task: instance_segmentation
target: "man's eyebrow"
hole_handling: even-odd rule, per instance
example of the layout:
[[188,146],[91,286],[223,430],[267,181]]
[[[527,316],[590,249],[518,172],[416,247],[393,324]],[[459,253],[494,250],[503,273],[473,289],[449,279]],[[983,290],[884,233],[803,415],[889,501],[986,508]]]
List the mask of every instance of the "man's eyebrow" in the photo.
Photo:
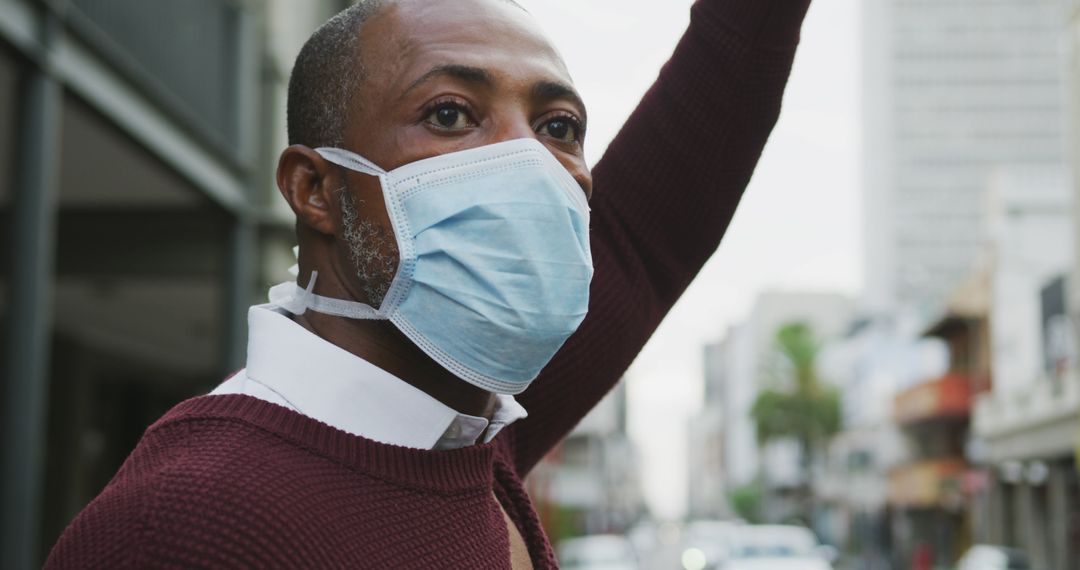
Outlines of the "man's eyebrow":
[[535,99],[543,100],[547,101],[559,99],[567,99],[576,105],[580,110],[582,115],[580,118],[583,122],[587,122],[587,111],[583,100],[575,89],[569,85],[560,82],[550,81],[544,81],[534,84],[532,94]]
[[436,77],[443,76],[449,76],[465,82],[472,83],[482,84],[486,86],[490,86],[494,84],[493,76],[487,71],[481,68],[457,64],[447,64],[438,66],[431,69],[416,80],[407,88],[403,94],[406,94],[422,84]]

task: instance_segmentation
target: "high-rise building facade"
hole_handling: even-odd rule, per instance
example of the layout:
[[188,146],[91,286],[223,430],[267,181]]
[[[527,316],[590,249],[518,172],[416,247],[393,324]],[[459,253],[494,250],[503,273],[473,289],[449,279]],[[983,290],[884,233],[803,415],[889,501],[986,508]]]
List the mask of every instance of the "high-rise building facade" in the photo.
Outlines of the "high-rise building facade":
[[873,309],[936,305],[969,274],[983,242],[980,222],[987,179],[998,166],[1019,164],[1053,168],[1064,161],[1064,81],[1063,34],[1067,0],[866,0],[863,5],[865,241],[867,303]]

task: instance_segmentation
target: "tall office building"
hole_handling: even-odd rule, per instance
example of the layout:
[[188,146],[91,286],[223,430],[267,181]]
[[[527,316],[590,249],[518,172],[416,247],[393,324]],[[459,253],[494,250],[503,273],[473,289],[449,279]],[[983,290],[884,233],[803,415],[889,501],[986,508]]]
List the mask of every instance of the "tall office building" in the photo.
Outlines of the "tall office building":
[[866,273],[867,301],[871,309],[887,310],[898,305],[932,307],[945,297],[971,269],[982,242],[980,221],[988,178],[1000,165],[1058,166],[1064,162],[1064,74],[1063,47],[1065,7],[1074,0],[864,0],[864,157]]

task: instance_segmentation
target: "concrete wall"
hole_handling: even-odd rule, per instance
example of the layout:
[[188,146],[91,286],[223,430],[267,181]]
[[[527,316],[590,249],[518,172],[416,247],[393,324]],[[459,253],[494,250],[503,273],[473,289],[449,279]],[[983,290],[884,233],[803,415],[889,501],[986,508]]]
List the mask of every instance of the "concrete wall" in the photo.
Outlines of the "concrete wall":
[[992,176],[987,200],[986,225],[991,254],[992,284],[991,330],[994,379],[993,392],[1009,397],[1030,391],[1032,384],[1045,376],[1044,367],[1040,291],[1053,279],[1069,272],[1074,264],[1073,245],[1074,241],[1073,198],[1063,170],[1034,167],[1009,167],[1000,169]]

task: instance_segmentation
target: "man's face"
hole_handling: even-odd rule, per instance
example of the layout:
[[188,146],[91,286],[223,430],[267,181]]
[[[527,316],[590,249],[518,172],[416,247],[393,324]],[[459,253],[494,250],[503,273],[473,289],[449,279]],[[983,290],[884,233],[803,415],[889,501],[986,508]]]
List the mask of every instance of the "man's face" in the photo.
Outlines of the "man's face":
[[[586,194],[591,196],[592,180],[583,153],[585,110],[560,57],[538,30],[534,19],[519,8],[496,0],[398,0],[370,18],[363,27],[360,51],[365,80],[355,98],[344,138],[346,149],[359,153],[387,170],[430,157],[519,138],[534,138],[543,143],[578,182]],[[397,254],[378,181],[370,176],[348,173],[349,194],[341,197],[346,220],[339,235],[346,246],[343,255],[349,257],[362,279],[376,282],[354,283],[370,301],[379,301],[392,276]],[[373,260],[374,267],[365,267],[363,259]]]

